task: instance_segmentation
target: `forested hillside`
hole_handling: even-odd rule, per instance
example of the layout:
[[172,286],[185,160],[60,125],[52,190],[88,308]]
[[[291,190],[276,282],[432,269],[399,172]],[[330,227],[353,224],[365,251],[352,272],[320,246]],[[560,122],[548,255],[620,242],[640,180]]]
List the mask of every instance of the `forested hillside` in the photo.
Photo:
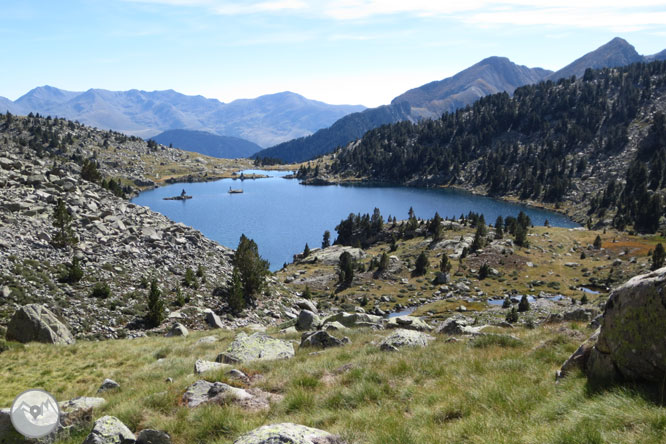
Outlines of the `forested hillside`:
[[[658,229],[666,183],[666,127],[663,114],[666,109],[666,62],[632,64],[627,67],[586,71],[583,79],[569,78],[520,87],[511,98],[506,92],[492,95],[454,113],[446,113],[439,119],[416,123],[404,122],[383,126],[369,132],[360,140],[338,151],[329,171],[340,177],[420,185],[454,185],[498,196],[512,196],[520,199],[551,203],[568,210],[576,219],[593,223],[600,221],[622,228],[632,225],[640,232],[653,232]],[[300,170],[300,178],[314,176],[315,168]]]

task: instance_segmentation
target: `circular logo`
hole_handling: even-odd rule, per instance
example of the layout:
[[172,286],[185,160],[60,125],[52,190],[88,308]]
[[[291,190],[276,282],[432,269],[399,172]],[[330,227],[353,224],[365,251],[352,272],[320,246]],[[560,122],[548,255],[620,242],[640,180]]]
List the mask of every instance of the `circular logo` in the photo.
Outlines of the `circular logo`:
[[10,415],[11,421],[16,431],[28,438],[39,438],[48,435],[58,426],[60,413],[59,407],[54,397],[44,390],[34,389],[30,389],[25,391],[18,395],[11,406]]

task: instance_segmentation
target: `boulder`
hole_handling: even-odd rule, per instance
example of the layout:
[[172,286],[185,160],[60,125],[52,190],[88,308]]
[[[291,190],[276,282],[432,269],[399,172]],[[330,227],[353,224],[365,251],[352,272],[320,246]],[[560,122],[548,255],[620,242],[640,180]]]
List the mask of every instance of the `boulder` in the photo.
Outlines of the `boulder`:
[[452,335],[471,334],[476,331],[470,327],[471,320],[465,317],[457,315],[449,318],[444,321],[440,326],[436,328],[435,333]]
[[380,349],[384,351],[396,351],[401,348],[406,346],[411,347],[415,346],[424,347],[428,345],[429,341],[434,339],[433,337],[424,333],[412,330],[398,329],[390,335],[382,340],[380,344]]
[[597,340],[590,352],[586,367],[586,372],[589,380],[594,383],[603,383],[623,381],[643,381],[652,383],[663,384],[666,374],[666,321],[666,268],[662,268],[650,273],[636,276],[612,291],[606,303]]
[[302,310],[299,314],[296,323],[295,328],[299,331],[303,331],[312,330],[318,328],[321,322],[318,316],[313,312],[309,310]]
[[304,310],[308,310],[312,312],[317,313],[317,308],[315,304],[311,301],[306,299],[298,299],[295,304],[297,308]]
[[221,329],[225,328],[219,316],[210,310],[206,315],[206,320],[209,326],[213,328],[217,328]]
[[259,360],[289,359],[294,356],[294,349],[291,342],[286,341],[273,338],[263,333],[258,332],[251,335],[242,332],[237,335],[227,351],[218,355],[216,361],[231,364],[249,362]]
[[76,341],[68,328],[61,322],[57,318],[49,309],[42,305],[38,304],[31,304],[20,307],[14,314],[7,327],[6,338],[23,343],[34,341],[39,342],[57,344],[72,344]]
[[238,388],[219,382],[211,382],[199,380],[186,389],[182,399],[184,403],[189,407],[195,407],[207,403],[225,404],[229,403],[233,403],[247,410],[266,410],[270,408],[270,402],[282,398],[255,388],[247,390]]
[[381,328],[381,324],[382,318],[378,316],[362,313],[350,313],[342,312],[328,317],[323,320],[323,324],[334,322],[338,322],[344,326],[349,328],[360,327],[370,327]]
[[398,317],[394,317],[387,320],[384,326],[389,329],[393,329],[400,328],[419,331],[431,331],[432,327],[424,321],[417,317],[409,316],[402,316]]
[[179,323],[175,323],[166,334],[166,337],[187,336],[189,333],[186,327],[183,325]]
[[326,348],[342,346],[351,342],[348,338],[339,339],[329,334],[328,332],[320,330],[321,331],[309,332],[303,333],[301,340],[300,347],[315,347]]
[[135,436],[118,418],[111,416],[105,416],[95,421],[92,431],[87,437],[83,443],[84,444],[121,444],[127,441],[131,442],[136,440]]
[[113,389],[116,389],[120,387],[120,385],[112,379],[106,378],[98,389],[98,393]]
[[210,371],[215,370],[222,368],[226,366],[226,364],[198,359],[194,365],[194,373],[199,374]]
[[218,338],[215,336],[205,336],[207,337],[200,338],[200,339],[196,341],[195,345],[206,344],[208,344],[213,343],[218,341]]
[[340,438],[325,431],[291,423],[283,423],[279,424],[273,424],[260,427],[236,439],[233,444],[276,444],[280,443],[291,444],[345,444]]
[[150,429],[144,429],[139,432],[136,439],[136,444],[171,444],[171,438],[169,434],[163,431],[156,430]]
[[599,334],[599,328],[595,333],[576,350],[565,362],[556,374],[556,378],[559,379],[565,376],[575,369],[579,369],[585,371],[592,350]]
[[298,263],[317,263],[325,265],[338,265],[340,256],[343,252],[348,252],[355,261],[364,258],[367,254],[361,249],[348,246],[337,245],[333,245],[324,249],[314,249],[311,254],[304,258],[295,258]]
[[324,330],[327,331],[337,331],[346,329],[347,327],[336,321],[328,323],[327,322],[324,326]]

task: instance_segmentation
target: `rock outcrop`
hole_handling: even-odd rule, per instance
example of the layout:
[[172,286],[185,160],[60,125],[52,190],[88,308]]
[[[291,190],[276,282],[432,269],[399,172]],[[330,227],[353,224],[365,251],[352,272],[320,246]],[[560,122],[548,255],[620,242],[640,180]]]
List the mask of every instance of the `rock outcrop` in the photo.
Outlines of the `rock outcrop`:
[[232,403],[238,405],[242,408],[253,411],[266,410],[270,408],[270,402],[280,400],[281,397],[261,390],[256,388],[246,390],[238,388],[219,382],[210,382],[203,380],[198,380],[187,389],[182,398],[185,405],[192,408],[203,404],[210,403],[223,404]]
[[233,444],[278,444],[282,443],[287,444],[346,444],[340,438],[325,431],[296,424],[290,423],[282,423],[263,426],[256,429],[236,439]]
[[427,334],[413,330],[397,329],[393,333],[382,340],[380,344],[380,349],[384,351],[396,351],[403,347],[424,347],[428,345],[429,341],[434,339],[433,337]]
[[227,351],[218,355],[216,361],[219,362],[231,364],[249,362],[259,360],[265,360],[288,359],[294,356],[294,349],[291,342],[286,341],[273,338],[263,333],[258,332],[251,335],[242,332],[237,335]]
[[432,327],[424,321],[417,317],[409,316],[392,317],[386,321],[385,326],[388,329],[394,329],[399,328],[411,330],[422,331],[431,331]]
[[57,344],[73,344],[75,340],[68,328],[45,306],[37,304],[29,304],[18,309],[14,314],[8,326],[6,335],[7,339],[25,343],[34,341],[39,342]]
[[[585,367],[588,379],[594,383],[606,383],[626,381],[639,381],[662,384],[666,375],[666,321],[666,268],[662,268],[647,274],[636,276],[612,291],[605,305],[604,313],[596,341],[593,347],[586,346],[589,352]],[[570,360],[581,354],[580,348]]]

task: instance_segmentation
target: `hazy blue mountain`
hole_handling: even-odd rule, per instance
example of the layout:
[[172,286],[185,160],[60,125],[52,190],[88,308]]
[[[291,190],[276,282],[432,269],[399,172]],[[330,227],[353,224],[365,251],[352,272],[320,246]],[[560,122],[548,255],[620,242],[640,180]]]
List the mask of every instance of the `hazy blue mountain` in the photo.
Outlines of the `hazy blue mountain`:
[[666,49],[656,54],[645,56],[646,61],[661,61],[666,60]]
[[439,117],[444,112],[450,112],[472,103],[481,97],[503,91],[512,94],[517,87],[538,82],[553,72],[539,68],[530,68],[515,64],[505,57],[489,57],[451,77],[439,81],[435,81],[410,90],[393,99],[392,104],[406,102],[410,104],[413,117],[423,118],[421,117],[432,118]]
[[0,106],[6,107],[12,112],[23,114],[31,112],[64,117],[103,129],[111,129],[143,137],[150,137],[169,129],[190,129],[210,132],[214,134],[244,138],[263,146],[269,146],[291,139],[311,134],[321,128],[329,126],[344,115],[365,109],[359,105],[332,105],[308,99],[295,93],[285,92],[248,99],[237,100],[227,104],[200,96],[188,96],[172,90],[147,92],[138,90],[116,91],[93,89],[83,92],[64,91],[50,86],[42,86],[34,89],[13,102],[13,107],[0,99]]
[[359,138],[368,131],[382,125],[407,120],[415,121],[425,117],[437,117],[446,111],[451,111],[470,104],[486,95],[502,91],[513,92],[517,87],[541,80],[551,72],[540,68],[529,68],[512,63],[509,59],[500,57],[490,57],[451,77],[412,89],[397,97],[387,106],[383,106],[347,115],[336,122],[329,128],[319,130],[315,134],[286,142],[261,151],[254,156],[259,157],[274,157],[289,162],[304,161],[331,152],[337,148]]
[[261,150],[260,146],[252,142],[240,138],[228,136],[221,136],[204,131],[175,129],[166,131],[151,138],[161,144],[199,153],[212,157],[225,158],[246,158]]
[[319,130],[312,135],[292,140],[258,152],[252,157],[261,157],[278,158],[288,162],[298,162],[311,159],[320,155],[334,151],[337,147],[345,145],[351,141],[359,138],[369,130],[385,124],[393,123],[410,119],[410,108],[408,103],[400,103],[395,105],[386,105],[365,110],[361,112],[350,114],[338,120],[331,127]]
[[622,38],[616,37],[609,42],[577,59],[570,64],[550,75],[548,79],[554,80],[575,75],[580,78],[587,68],[592,68],[597,69],[623,66],[638,62],[645,61],[644,57],[637,53],[634,47]]

